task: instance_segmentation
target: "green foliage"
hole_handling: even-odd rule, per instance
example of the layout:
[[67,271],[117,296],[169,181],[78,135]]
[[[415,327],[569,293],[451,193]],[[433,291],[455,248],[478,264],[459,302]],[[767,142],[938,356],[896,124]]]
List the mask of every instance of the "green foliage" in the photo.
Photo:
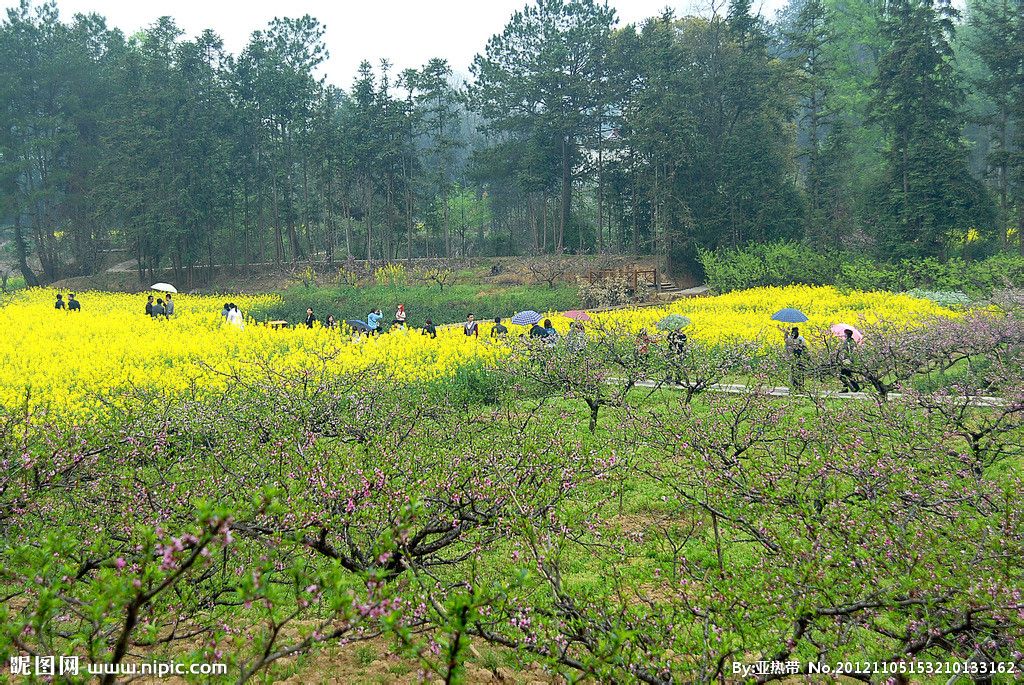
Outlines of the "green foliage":
[[705,274],[705,282],[716,291],[723,292],[757,286],[780,285],[799,283],[814,285],[833,283],[835,263],[828,255],[803,244],[791,242],[763,243],[753,243],[743,248],[714,251],[700,250],[698,255]]
[[991,295],[994,291],[1024,285],[1024,256],[1011,253],[1000,253],[985,259],[968,261],[957,258],[942,261],[935,258],[905,259],[892,263],[879,262],[864,255],[823,253],[801,243],[771,243],[767,244],[752,244],[738,250],[700,251],[700,258],[707,285],[720,292],[760,286],[783,285],[788,283],[827,284],[846,289],[906,291],[916,289],[951,292],[965,292],[975,297]]

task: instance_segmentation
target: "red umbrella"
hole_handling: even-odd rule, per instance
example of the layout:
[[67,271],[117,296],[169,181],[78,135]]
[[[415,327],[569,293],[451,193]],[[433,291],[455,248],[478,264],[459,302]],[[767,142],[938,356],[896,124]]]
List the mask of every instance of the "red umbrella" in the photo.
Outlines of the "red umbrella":
[[580,310],[572,310],[564,313],[564,316],[568,318],[583,322],[591,321],[591,317],[584,311]]
[[848,324],[842,323],[836,323],[831,326],[830,330],[836,337],[845,338],[845,330],[851,330],[853,339],[856,343],[860,344],[862,341],[864,336],[858,329]]

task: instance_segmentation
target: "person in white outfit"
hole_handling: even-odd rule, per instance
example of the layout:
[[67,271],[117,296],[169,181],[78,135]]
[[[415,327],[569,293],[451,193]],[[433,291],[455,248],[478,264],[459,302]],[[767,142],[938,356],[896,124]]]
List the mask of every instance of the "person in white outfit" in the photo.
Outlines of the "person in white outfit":
[[235,304],[231,302],[226,319],[228,323],[235,326],[240,329],[244,329],[245,325],[243,317]]

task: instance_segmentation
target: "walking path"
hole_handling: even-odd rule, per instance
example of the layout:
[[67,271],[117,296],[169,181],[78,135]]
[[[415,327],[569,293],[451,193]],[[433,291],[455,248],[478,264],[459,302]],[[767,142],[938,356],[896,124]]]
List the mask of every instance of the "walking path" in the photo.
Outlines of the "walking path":
[[[714,384],[708,387],[707,391],[729,394],[747,394],[755,392],[761,392],[770,396],[785,397],[793,394],[788,386],[777,386],[766,388],[751,387],[743,384]],[[832,390],[802,391],[794,394],[810,397],[829,399],[852,400],[877,400],[878,396],[872,393],[860,392],[844,392]],[[1002,398],[990,396],[976,396],[968,403],[972,406],[985,407],[997,407],[1006,405],[1007,401]],[[636,383],[637,387],[654,388],[658,387],[677,390],[683,390],[685,386],[674,383],[643,380]],[[887,398],[898,399],[904,397],[903,393],[889,393]],[[611,378],[609,382],[624,382],[622,378]]]

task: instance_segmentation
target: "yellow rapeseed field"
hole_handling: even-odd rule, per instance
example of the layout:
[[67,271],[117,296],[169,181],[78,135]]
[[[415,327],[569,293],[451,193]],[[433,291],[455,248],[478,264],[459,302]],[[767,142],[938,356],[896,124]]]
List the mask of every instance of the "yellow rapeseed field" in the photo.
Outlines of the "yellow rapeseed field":
[[[357,341],[335,330],[299,327],[276,330],[249,320],[243,330],[225,324],[220,312],[224,297],[177,295],[175,317],[155,320],[144,314],[145,296],[93,292],[81,293],[82,312],[54,310],[54,290],[35,289],[19,293],[0,313],[0,406],[11,409],[23,406],[46,407],[55,415],[84,416],[102,411],[106,403],[119,403],[135,388],[185,391],[191,388],[215,389],[227,382],[221,372],[247,373],[263,360],[282,372],[325,360],[340,372],[376,367],[398,379],[427,380],[446,377],[470,360],[492,361],[508,353],[508,347],[488,342],[489,324],[482,324],[480,339],[466,338],[459,327],[440,329],[436,341],[413,329]],[[624,309],[593,315],[597,323],[634,332],[645,327],[654,332],[654,323],[668,313],[683,313],[694,322],[687,331],[693,340],[716,341],[736,337],[774,342],[779,334],[769,315],[780,307],[795,306],[810,316],[806,329],[842,321],[849,323],[884,321],[907,326],[926,317],[951,313],[931,302],[888,293],[841,293],[833,288],[793,286],[785,288],[761,288],[713,297],[683,300],[665,307]],[[274,296],[232,297],[243,313]],[[569,321],[553,312],[550,316],[558,330],[566,330]]]

